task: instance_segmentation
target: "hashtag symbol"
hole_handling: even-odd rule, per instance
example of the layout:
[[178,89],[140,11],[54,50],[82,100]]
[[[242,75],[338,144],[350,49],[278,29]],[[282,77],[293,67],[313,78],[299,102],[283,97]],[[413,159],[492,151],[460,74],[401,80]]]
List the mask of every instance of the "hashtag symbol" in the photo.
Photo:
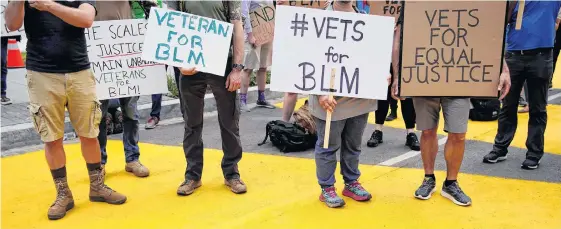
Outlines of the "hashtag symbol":
[[302,17],[302,20],[299,20],[298,13],[295,14],[295,19],[292,21],[290,22],[292,23],[291,30],[292,28],[294,32],[294,36],[298,36],[297,35],[298,30],[300,30],[300,36],[303,37],[305,29],[306,30],[308,30],[308,22],[306,21],[306,17],[305,13]]

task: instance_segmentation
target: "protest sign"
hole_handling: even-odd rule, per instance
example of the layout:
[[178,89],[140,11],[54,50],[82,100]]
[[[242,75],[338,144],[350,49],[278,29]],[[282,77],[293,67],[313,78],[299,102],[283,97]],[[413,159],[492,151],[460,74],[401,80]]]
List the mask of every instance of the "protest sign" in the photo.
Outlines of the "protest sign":
[[98,100],[136,96],[167,93],[167,77],[165,71],[165,66],[151,61],[146,61],[141,58],[141,54],[143,49],[143,43],[147,25],[145,19],[132,19],[130,20],[96,21],[91,28],[85,29],[85,36],[87,40],[88,52],[89,59],[91,63],[91,68],[95,76]]
[[429,1],[413,2],[404,3],[404,21],[402,35],[403,39],[401,51],[400,74],[401,96],[460,96],[483,97],[496,97],[499,78],[502,69],[507,2],[503,1],[469,2],[458,1],[444,2],[433,2]]
[[298,7],[313,8],[323,9],[325,5],[326,1],[324,0],[289,0],[282,4],[283,5],[294,6]]
[[328,11],[308,8],[284,6],[277,6],[275,25],[275,39],[273,43],[273,61],[271,83],[271,90],[297,93],[326,95],[329,91],[330,72],[332,68],[336,68],[334,95],[339,96],[385,100],[387,96],[387,79],[390,67],[394,24],[394,18],[347,12]]
[[5,25],[4,12],[8,4],[8,2],[6,1],[0,1],[0,5],[1,9],[0,8],[1,13],[1,17],[0,22],[1,20],[0,27],[1,25],[0,32],[2,37],[24,35],[24,28],[22,24],[22,26],[19,30],[13,31],[9,31],[6,24]]
[[263,6],[256,9],[250,12],[250,20],[252,29],[252,33],[256,40],[255,46],[257,46],[268,43],[272,41],[274,37],[274,27],[275,11],[274,7],[270,6]]
[[224,76],[233,32],[233,24],[205,17],[164,9],[153,7],[151,10],[148,22],[148,31],[144,42],[143,59],[178,67],[190,68],[195,67],[197,71],[202,72],[210,73],[215,75]]
[[391,16],[397,19],[399,17],[401,10],[401,2],[396,0],[392,0],[394,1],[368,1],[370,6],[370,14],[374,15],[387,16]]

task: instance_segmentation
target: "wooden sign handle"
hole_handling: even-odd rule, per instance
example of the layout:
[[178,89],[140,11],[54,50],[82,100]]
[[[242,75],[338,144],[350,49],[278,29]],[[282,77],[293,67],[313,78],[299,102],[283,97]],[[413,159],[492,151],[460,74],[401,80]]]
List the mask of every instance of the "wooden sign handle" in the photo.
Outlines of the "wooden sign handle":
[[[326,124],[324,136],[324,141],[323,148],[326,149],[327,149],[329,144],[329,140],[331,124],[332,116],[332,112],[328,111],[327,110],[326,119]],[[331,101],[333,98],[334,85],[336,69],[334,68],[332,68],[329,88],[330,88],[328,96]]]
[[519,7],[517,15],[516,24],[515,30],[520,30],[522,26],[523,15],[525,6],[525,0],[520,0],[519,3]]

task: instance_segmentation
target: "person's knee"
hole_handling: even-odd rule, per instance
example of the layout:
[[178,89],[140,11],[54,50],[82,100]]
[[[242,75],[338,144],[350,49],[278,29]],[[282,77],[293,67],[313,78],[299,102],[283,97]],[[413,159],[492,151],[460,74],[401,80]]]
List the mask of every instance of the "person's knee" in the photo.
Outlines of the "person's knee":
[[98,139],[97,138],[81,137],[80,135],[80,140],[81,144],[90,145],[99,144],[98,141]]
[[63,138],[54,141],[46,142],[45,141],[45,146],[47,150],[46,149],[46,153],[53,153],[57,152],[56,149],[63,149]]
[[461,143],[465,142],[465,133],[449,133],[448,136],[448,141],[454,143]]
[[421,135],[422,137],[422,139],[436,139],[437,135],[437,131],[435,127],[434,129],[424,130],[423,130]]

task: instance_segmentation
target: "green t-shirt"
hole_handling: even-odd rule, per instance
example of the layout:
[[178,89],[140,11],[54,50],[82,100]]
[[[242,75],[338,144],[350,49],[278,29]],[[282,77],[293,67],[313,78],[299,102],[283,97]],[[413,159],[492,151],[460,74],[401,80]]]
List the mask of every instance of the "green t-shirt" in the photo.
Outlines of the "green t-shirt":
[[[145,18],[144,10],[143,9],[139,2],[140,1],[130,1],[132,2],[131,5],[132,15],[134,19],[141,19]],[[161,9],[162,5],[162,0],[157,0],[157,4]]]

